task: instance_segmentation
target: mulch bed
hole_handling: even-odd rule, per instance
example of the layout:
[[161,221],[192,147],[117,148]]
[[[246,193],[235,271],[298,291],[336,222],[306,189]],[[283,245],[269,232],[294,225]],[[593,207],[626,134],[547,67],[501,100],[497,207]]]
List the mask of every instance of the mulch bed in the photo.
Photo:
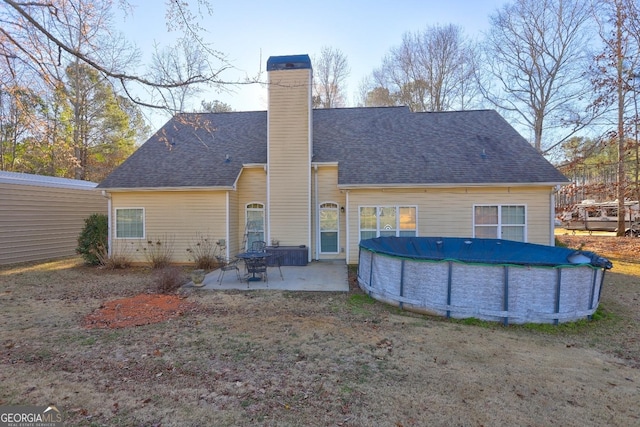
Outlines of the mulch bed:
[[83,327],[90,329],[116,329],[150,324],[160,322],[183,315],[197,307],[195,303],[186,301],[184,297],[175,295],[155,294],[140,294],[133,297],[119,299],[106,302],[97,310],[87,315],[83,320]]

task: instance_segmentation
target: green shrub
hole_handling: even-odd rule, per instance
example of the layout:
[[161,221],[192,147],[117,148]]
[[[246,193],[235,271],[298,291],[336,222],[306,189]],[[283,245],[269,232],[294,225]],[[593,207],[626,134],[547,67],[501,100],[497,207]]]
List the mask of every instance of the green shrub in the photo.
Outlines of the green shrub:
[[107,241],[108,235],[108,220],[107,215],[95,213],[85,219],[85,225],[78,238],[78,246],[75,251],[81,255],[87,264],[92,265],[100,265],[107,257],[108,245]]

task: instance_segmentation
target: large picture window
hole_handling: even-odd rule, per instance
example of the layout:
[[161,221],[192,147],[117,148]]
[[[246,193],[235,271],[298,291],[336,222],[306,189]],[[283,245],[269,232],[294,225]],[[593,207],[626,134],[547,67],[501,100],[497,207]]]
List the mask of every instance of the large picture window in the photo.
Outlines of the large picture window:
[[478,205],[474,207],[474,237],[481,238],[497,238],[525,242],[526,240],[526,210],[524,205]]
[[339,221],[339,209],[337,203],[324,203],[320,205],[319,215],[320,229],[320,253],[339,253],[338,247],[339,245],[338,241]]
[[371,238],[388,236],[403,237],[412,237],[417,235],[417,208],[410,206],[366,206],[360,207],[360,239],[363,240]]
[[116,238],[130,238],[141,239],[145,237],[144,216],[144,208],[115,208],[115,218]]
[[265,222],[264,205],[260,203],[251,203],[246,206],[246,217],[247,221],[246,226],[246,248],[251,248],[254,241],[265,241]]

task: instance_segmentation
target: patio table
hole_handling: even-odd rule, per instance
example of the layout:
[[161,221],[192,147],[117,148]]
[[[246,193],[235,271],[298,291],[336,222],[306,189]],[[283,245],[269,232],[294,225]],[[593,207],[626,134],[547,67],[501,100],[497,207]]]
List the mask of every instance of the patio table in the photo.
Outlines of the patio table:
[[[265,263],[265,269],[266,267],[266,259],[271,255],[264,251],[259,252],[255,251],[248,251],[250,252],[245,252],[237,254],[236,257],[245,260],[255,261],[259,260],[263,260]],[[253,275],[246,280],[249,281],[258,281],[262,280],[261,278],[256,276],[256,269],[250,269],[250,273]]]

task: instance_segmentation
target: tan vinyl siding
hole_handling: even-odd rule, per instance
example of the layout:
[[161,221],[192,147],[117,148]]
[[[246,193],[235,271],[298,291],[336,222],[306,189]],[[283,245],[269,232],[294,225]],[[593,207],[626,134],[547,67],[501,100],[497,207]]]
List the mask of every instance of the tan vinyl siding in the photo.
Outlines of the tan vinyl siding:
[[[262,168],[244,168],[237,185],[238,192],[237,201],[237,219],[236,224],[237,232],[236,236],[237,250],[235,253],[240,252],[244,249],[240,246],[243,241],[246,228],[246,205],[253,203],[259,203],[264,205],[266,210],[266,204],[267,200],[266,193],[266,171]],[[264,221],[268,221],[267,217]]]
[[0,183],[0,265],[22,262],[50,259],[74,255],[77,244],[77,239],[84,226],[84,220],[94,213],[107,214],[107,201],[97,189],[86,189],[57,188],[45,186]]
[[278,239],[282,245],[290,245],[309,244],[310,228],[310,133],[310,97],[311,69],[274,71],[269,73],[270,86],[269,99],[268,181],[269,189],[269,199],[268,204],[269,223],[268,239]]
[[[112,193],[112,250],[126,250],[130,253],[134,262],[145,262],[144,249],[150,241],[170,245],[173,249],[173,262],[180,263],[189,263],[187,248],[192,244],[196,242],[199,234],[215,240],[226,239],[227,232],[226,219],[226,191],[159,191],[155,192],[142,192]],[[115,239],[115,212],[117,208],[144,208],[145,216],[145,239]],[[130,249],[120,249],[125,247]]]
[[348,263],[357,263],[359,236],[359,206],[369,206],[400,205],[417,207],[418,236],[473,237],[473,206],[477,204],[494,205],[525,205],[527,221],[527,243],[551,244],[551,207],[550,207],[552,188],[548,187],[470,187],[461,188],[416,189],[355,190],[349,190],[349,209],[350,213],[349,234],[350,243],[348,258]]
[[[314,259],[345,259],[346,254],[342,251],[346,246],[346,217],[345,213],[339,211],[339,254],[319,254],[318,238],[319,236],[318,213],[319,205],[328,202],[333,202],[338,204],[339,208],[345,206],[345,194],[337,188],[338,170],[338,166],[320,166],[317,170],[318,177],[312,181],[313,185],[317,182],[317,192],[315,189],[312,193],[314,197],[312,205],[314,214],[313,216],[314,232],[312,236],[313,240],[312,246]],[[317,193],[317,201],[315,198]]]

